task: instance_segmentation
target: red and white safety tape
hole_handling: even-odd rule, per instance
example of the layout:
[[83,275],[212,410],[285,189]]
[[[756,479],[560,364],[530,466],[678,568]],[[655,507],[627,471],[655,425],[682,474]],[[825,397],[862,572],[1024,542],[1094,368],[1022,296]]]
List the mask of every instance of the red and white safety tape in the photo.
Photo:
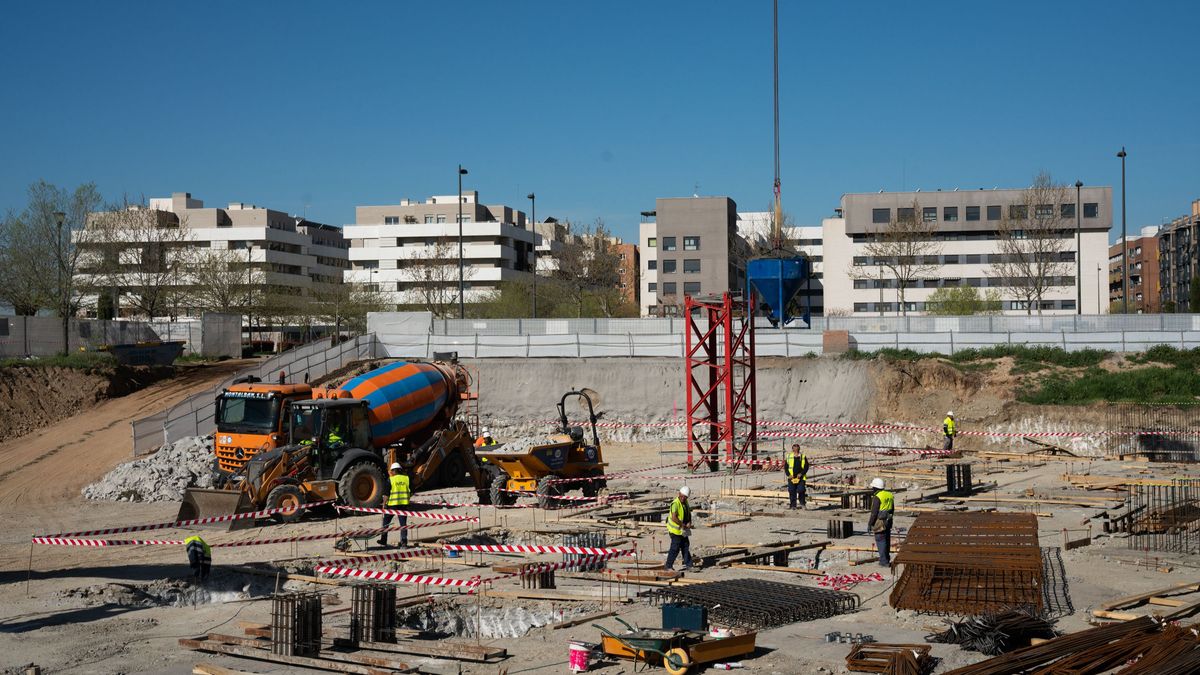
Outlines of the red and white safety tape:
[[395,526],[311,535],[231,542],[210,544],[213,548],[238,547],[283,543],[290,543],[347,537],[365,537],[390,532],[436,526],[441,523],[419,523],[402,526]]
[[495,576],[481,579],[479,583],[488,583],[503,579],[536,574],[557,570],[581,567],[590,567],[599,562],[605,561],[616,557],[634,555],[636,551],[631,549],[629,550],[615,550],[609,553],[588,556],[566,561],[539,565],[535,567],[528,567],[519,572]]
[[353,557],[334,560],[320,561],[316,565],[336,567],[351,564],[361,564],[389,560],[397,560],[438,555],[443,554],[440,548],[421,548],[367,556]]
[[548,553],[557,553],[581,555],[599,555],[622,552],[624,549],[554,545],[487,545],[465,544],[446,544],[441,547],[449,551],[460,551],[494,553],[529,553],[533,554]]
[[89,547],[97,547],[143,545],[184,545],[184,540],[105,540],[34,536],[31,543],[36,544],[66,546]]
[[411,511],[383,508],[339,506],[335,507],[340,511],[345,511],[402,516],[451,522],[479,522],[479,517],[422,511]]
[[330,504],[333,500],[322,501],[303,504],[298,507],[275,508],[246,513],[225,515],[163,523],[139,525],[51,535],[45,535],[50,538],[62,538],[83,537],[161,529],[178,528],[253,518],[257,518],[286,512],[290,513],[298,509],[303,510]]
[[415,574],[384,572],[326,565],[322,565],[315,568],[316,573],[354,578],[438,586],[461,587],[473,588],[481,583],[478,578],[464,579],[458,579]]

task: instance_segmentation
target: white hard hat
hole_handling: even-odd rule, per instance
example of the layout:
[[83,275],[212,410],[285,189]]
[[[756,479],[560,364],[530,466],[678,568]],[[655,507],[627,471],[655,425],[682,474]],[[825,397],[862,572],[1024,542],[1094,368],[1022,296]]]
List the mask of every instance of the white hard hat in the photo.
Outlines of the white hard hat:
[[954,417],[954,412],[952,411],[948,411],[947,414],[948,417]]
[[690,488],[686,485],[679,488],[679,493],[685,497],[690,497]]
[[402,468],[401,464],[397,462],[392,464],[391,463],[390,470],[401,470]]
[[482,427],[482,435],[487,436],[491,435],[490,434],[490,429],[486,427]]
[[874,489],[883,489],[885,486],[884,482],[882,478],[875,478],[870,482],[870,487]]

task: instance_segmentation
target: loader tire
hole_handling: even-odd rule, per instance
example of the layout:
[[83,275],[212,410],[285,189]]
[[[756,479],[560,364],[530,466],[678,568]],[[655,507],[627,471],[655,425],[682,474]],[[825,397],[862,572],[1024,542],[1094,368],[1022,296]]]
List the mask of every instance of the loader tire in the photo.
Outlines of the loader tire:
[[489,491],[492,504],[498,506],[506,506],[514,504],[517,498],[515,494],[503,491],[508,487],[509,476],[501,471],[492,480]]
[[539,507],[543,509],[557,508],[562,502],[556,497],[562,494],[564,484],[555,482],[559,477],[552,475],[547,475],[538,480],[537,487],[537,498]]
[[602,489],[606,487],[606,480],[597,477],[603,475],[602,470],[597,469],[588,472],[586,476],[590,479],[581,483],[583,496],[591,498],[597,497]]
[[303,513],[300,507],[305,503],[304,495],[298,487],[293,485],[279,485],[272,489],[268,494],[265,505],[266,509],[291,508],[295,510],[272,514],[270,518],[279,523],[289,523],[298,521]]
[[497,467],[488,464],[484,464],[478,469],[482,478],[481,483],[483,487],[477,490],[479,503],[483,505],[489,505],[494,504],[491,487],[497,477],[503,475],[503,472]]
[[382,505],[384,496],[388,489],[388,484],[381,469],[375,463],[368,461],[362,461],[352,465],[344,471],[338,482],[338,493],[343,502],[348,506],[377,508]]
[[466,474],[466,467],[461,456],[457,453],[452,453],[446,457],[439,469],[439,476],[440,482],[443,487],[457,487],[462,485]]

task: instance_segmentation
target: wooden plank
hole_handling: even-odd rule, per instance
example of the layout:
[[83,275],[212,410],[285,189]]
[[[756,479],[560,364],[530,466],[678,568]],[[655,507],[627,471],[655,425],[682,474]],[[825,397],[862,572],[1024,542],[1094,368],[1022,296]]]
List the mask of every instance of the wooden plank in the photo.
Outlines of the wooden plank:
[[772,547],[768,547],[764,549],[747,551],[740,555],[727,559],[718,561],[716,564],[723,566],[727,566],[733,563],[740,562],[747,562],[765,556],[819,548],[824,548],[830,545],[831,541],[824,541],[822,542],[814,542],[803,544],[796,543],[787,545]]
[[278,655],[262,648],[231,642],[217,641],[209,638],[214,636],[206,636],[200,639],[179,639],[179,645],[190,650],[218,653],[258,660],[336,672],[356,673],[362,675],[381,675],[397,672],[411,672],[412,668],[403,663],[382,667],[318,658]]
[[801,574],[819,576],[824,576],[828,574],[822,571],[788,567],[783,567],[745,563],[734,563],[729,566],[735,568],[758,570],[781,572],[796,574]]
[[1098,609],[1091,612],[1094,617],[1122,621],[1126,621],[1141,618],[1141,615],[1125,612],[1118,612]]
[[703,526],[710,528],[721,527],[736,523],[745,522],[752,519],[748,516],[744,517],[736,518],[709,523],[707,523]]
[[1159,589],[1143,593],[1126,596],[1101,604],[1099,609],[1106,610],[1114,610],[1126,606],[1139,604],[1146,601],[1151,597],[1167,595],[1185,590],[1194,591],[1200,590],[1200,583],[1194,582],[1187,582],[1163,589]]
[[192,671],[193,675],[256,675],[248,671],[235,670],[214,664],[206,663],[199,663],[194,665]]
[[587,615],[574,619],[564,621],[551,625],[550,628],[554,630],[568,628],[576,626],[609,617],[614,615],[618,612],[612,611],[605,612]]
[[462,642],[399,640],[395,643],[382,643],[376,642],[359,644],[362,650],[456,659],[462,661],[481,662],[506,658],[508,654],[505,648],[476,645]]
[[1104,498],[1102,502],[1080,499],[1044,498],[991,497],[987,496],[965,497],[939,496],[938,500],[949,501],[999,503],[1044,504],[1070,505],[1091,508],[1101,508],[1109,503],[1122,501],[1119,497],[1110,499]]
[[1176,608],[1184,606],[1191,603],[1175,598],[1167,598],[1154,596],[1147,600],[1148,604],[1161,606],[1174,607]]

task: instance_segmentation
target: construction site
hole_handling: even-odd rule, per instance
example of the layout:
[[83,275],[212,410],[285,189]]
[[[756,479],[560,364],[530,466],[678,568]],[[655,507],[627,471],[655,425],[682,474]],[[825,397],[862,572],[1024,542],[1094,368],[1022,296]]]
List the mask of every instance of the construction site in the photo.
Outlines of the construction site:
[[[1031,373],[1021,357],[993,356],[970,368],[938,355],[907,360],[834,353],[848,336],[830,330],[823,357],[755,358],[755,326],[738,297],[690,301],[681,358],[464,358],[446,351],[432,359],[394,358],[364,347],[373,335],[332,349],[325,341],[288,361],[220,361],[121,377],[121,386],[52,387],[80,373],[6,367],[4,413],[25,424],[0,443],[3,519],[4,672],[124,673],[417,672],[429,673],[688,672],[736,668],[765,673],[1191,673],[1200,667],[1200,644],[1192,627],[1200,602],[1196,445],[1200,413],[1194,406],[1098,403],[1084,406],[1031,405],[1017,399],[1031,379],[1072,372],[1066,365]],[[872,515],[891,504],[890,559],[881,565]],[[1101,369],[1127,373],[1151,367],[1137,354],[1108,354]],[[674,534],[682,532],[692,554],[666,565]],[[152,420],[162,443],[144,452],[144,421]],[[789,483],[805,487],[797,509],[790,508]],[[952,445],[942,421],[949,410],[957,423]],[[793,444],[806,470],[794,470]],[[675,504],[686,485],[686,510]]]

